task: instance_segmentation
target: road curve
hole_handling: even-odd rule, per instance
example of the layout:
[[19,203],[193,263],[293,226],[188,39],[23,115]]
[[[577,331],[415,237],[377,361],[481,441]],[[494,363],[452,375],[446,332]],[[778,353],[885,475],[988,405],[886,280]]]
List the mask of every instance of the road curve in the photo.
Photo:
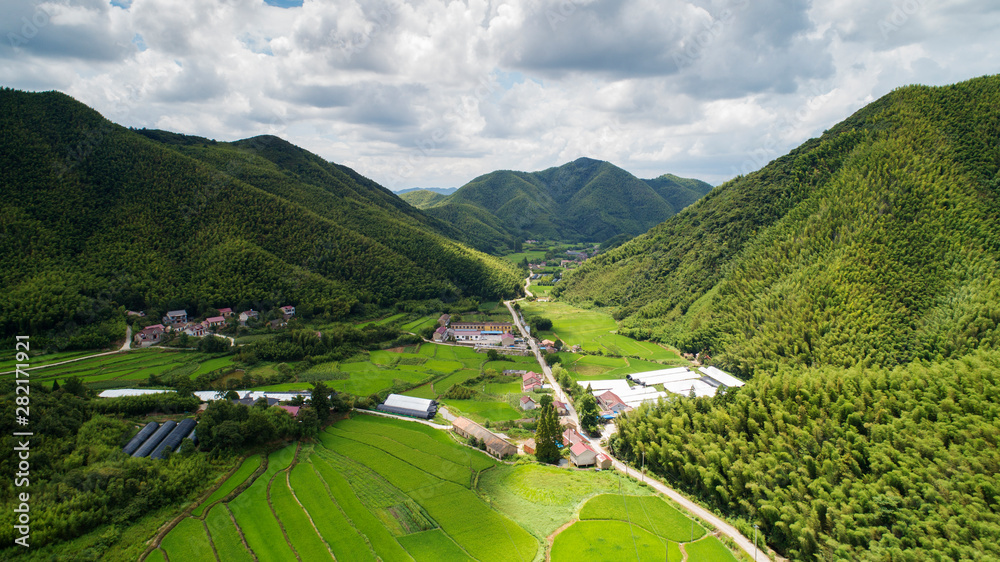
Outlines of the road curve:
[[[742,549],[759,561],[769,560],[768,553],[754,545],[752,541],[744,536],[734,527],[717,516],[661,482],[646,474],[644,480],[657,491],[669,497],[689,512],[716,528],[720,533],[730,538]],[[513,309],[512,301],[504,301],[518,329],[529,344],[545,375],[560,401],[565,402],[569,411],[571,420],[580,428],[579,417],[572,403],[552,375],[551,369],[545,362],[537,345],[533,339],[529,337],[520,320],[520,316]],[[616,459],[598,442],[587,438],[591,447],[612,459],[614,468],[628,475],[641,476],[638,471],[630,470],[628,466]],[[780,556],[776,560],[783,560]]]

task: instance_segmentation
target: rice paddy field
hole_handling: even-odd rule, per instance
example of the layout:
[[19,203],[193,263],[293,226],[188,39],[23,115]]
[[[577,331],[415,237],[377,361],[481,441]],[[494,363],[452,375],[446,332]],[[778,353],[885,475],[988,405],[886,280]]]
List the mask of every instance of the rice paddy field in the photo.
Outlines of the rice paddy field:
[[[118,386],[125,387],[135,386],[139,381],[145,381],[152,375],[171,377],[176,375],[192,377],[218,369],[224,369],[232,365],[233,356],[222,356],[186,350],[171,350],[156,347],[88,358],[60,365],[41,367],[47,363],[57,363],[77,356],[86,357],[88,353],[53,354],[58,357],[41,356],[39,361],[31,360],[31,377],[33,381],[43,381],[49,383],[75,376],[91,386],[104,387]],[[1,377],[13,378],[13,373]]]
[[579,520],[557,535],[552,543],[551,561],[590,560],[682,560],[681,548],[686,552],[688,562],[734,562],[738,559],[714,536],[705,536],[705,530],[657,495],[636,496],[613,493],[594,496],[584,504],[579,513]]
[[[146,559],[195,560],[321,560],[373,560],[396,561],[479,560],[483,562],[538,559],[541,544],[538,539],[506,515],[490,506],[473,488],[474,477],[496,467],[496,462],[485,454],[461,445],[444,432],[423,425],[380,417],[360,415],[337,423],[320,434],[317,444],[302,447],[290,446],[269,455],[266,468],[243,492],[229,502],[218,502],[205,512],[185,518],[167,534]],[[245,462],[232,478],[243,483]]]
[[638,357],[644,360],[660,362],[667,364],[687,364],[678,354],[653,342],[642,342],[616,334],[617,324],[609,314],[599,310],[578,308],[562,302],[527,302],[522,304],[522,310],[526,318],[533,316],[542,316],[552,320],[553,326],[551,331],[543,331],[531,334],[542,339],[560,339],[568,345],[580,345],[584,351],[634,357]]

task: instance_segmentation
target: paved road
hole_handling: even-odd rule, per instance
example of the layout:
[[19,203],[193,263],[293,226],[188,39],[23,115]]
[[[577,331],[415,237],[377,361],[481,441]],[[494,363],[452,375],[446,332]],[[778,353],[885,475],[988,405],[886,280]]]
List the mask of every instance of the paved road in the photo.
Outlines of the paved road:
[[[760,561],[769,560],[768,555],[764,550],[756,548],[751,540],[746,538],[734,527],[666,485],[647,474],[643,479],[653,488],[672,499],[688,511],[716,528],[721,533],[733,539],[739,547]],[[559,399],[567,404],[571,420],[580,428],[578,415],[572,404],[554,378],[550,368],[545,362],[535,341],[529,337],[513,308],[512,301],[504,301],[510,312],[518,329],[528,342],[542,368],[543,372]],[[616,469],[623,472],[627,475],[631,474],[637,477],[641,476],[638,472],[616,459],[597,441],[588,439],[590,446],[595,450],[611,458]],[[613,430],[606,433],[603,437],[612,434]]]

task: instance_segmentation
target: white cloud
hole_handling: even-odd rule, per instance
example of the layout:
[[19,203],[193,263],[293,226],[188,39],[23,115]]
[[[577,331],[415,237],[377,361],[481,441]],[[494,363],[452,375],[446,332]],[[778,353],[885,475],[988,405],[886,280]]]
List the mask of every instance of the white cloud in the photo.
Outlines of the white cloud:
[[282,9],[254,0],[135,0],[125,9],[100,0],[48,0],[37,3],[4,3],[0,8],[5,41],[0,44],[0,83],[17,89],[61,89],[124,125],[159,127],[228,141],[264,133],[277,134],[390,187],[457,186],[493,169],[538,170],[584,156],[607,159],[645,178],[669,172],[717,182],[761,165],[850,115],[868,102],[900,86],[913,83],[945,84],[996,71],[1000,44],[1000,10],[990,0],[900,0],[896,2],[780,0],[406,0],[307,0],[298,8]]

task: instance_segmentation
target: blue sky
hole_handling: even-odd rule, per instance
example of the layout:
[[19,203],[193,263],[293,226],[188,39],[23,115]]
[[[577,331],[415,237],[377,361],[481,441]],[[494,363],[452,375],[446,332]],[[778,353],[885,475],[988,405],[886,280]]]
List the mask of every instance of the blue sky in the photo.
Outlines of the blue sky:
[[609,161],[647,179],[667,172],[717,183],[760,167],[896,87],[914,83],[940,85],[998,72],[1000,65],[1000,9],[993,0],[911,0],[872,2],[868,0],[512,0],[508,1],[202,0],[42,0],[3,3],[0,7],[0,84],[24,90],[62,90],[123,125],[160,128],[224,140],[273,133],[392,188],[458,186],[493,169],[539,170],[585,156]]

